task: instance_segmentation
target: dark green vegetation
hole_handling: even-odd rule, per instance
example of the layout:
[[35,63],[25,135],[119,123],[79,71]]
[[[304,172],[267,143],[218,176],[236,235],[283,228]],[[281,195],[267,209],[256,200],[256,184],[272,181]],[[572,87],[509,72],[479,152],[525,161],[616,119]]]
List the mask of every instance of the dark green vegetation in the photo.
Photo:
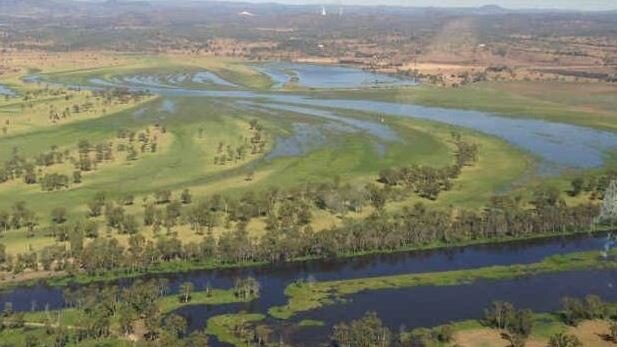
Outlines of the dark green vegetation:
[[143,335],[145,339],[138,337],[142,346],[180,346],[195,347],[208,345],[208,338],[205,332],[186,333],[187,323],[184,318],[170,312],[183,306],[200,304],[217,305],[251,301],[259,296],[259,284],[251,278],[237,280],[234,288],[227,290],[209,288],[196,292],[191,282],[182,284],[178,295],[168,296],[169,289],[166,281],[137,281],[125,289],[114,286],[100,287],[96,286],[86,287],[76,290],[67,289],[65,297],[68,308],[57,311],[46,311],[27,313],[13,311],[10,304],[6,305],[0,317],[0,337],[3,343],[18,346],[36,346],[40,345],[67,346],[113,345],[117,346],[132,345],[131,339]]

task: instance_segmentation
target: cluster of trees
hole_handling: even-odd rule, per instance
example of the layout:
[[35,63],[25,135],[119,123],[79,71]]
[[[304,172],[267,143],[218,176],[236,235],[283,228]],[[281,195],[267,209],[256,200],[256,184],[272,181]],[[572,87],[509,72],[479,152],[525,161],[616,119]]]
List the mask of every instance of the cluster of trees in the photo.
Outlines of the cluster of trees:
[[64,159],[70,154],[68,150],[63,152],[59,151],[56,146],[52,146],[48,152],[41,153],[31,161],[20,155],[18,148],[14,148],[10,157],[4,164],[4,167],[0,168],[0,183],[18,179],[23,179],[24,183],[29,184],[33,184],[40,183],[43,191],[51,191],[61,189],[67,187],[70,179],[65,175],[56,173],[51,173],[43,174],[42,168],[49,167],[53,165],[63,163]]
[[[264,129],[257,119],[249,121],[250,125],[251,136],[244,139],[244,143],[238,146],[227,145],[223,142],[219,142],[216,155],[213,160],[215,165],[225,165],[229,163],[244,160],[248,154],[255,155],[264,152],[267,142],[267,138],[264,133]],[[199,132],[199,138],[204,137],[204,130],[200,127]]]
[[155,124],[153,132],[150,128],[147,128],[143,131],[137,133],[134,131],[127,129],[123,129],[119,130],[117,135],[118,139],[123,140],[127,143],[119,143],[116,149],[120,152],[128,152],[127,160],[136,160],[138,151],[137,151],[136,147],[138,148],[140,153],[156,153],[158,146],[158,137],[157,133],[166,133],[166,129],[157,124]]
[[35,161],[36,165],[42,167],[46,167],[54,165],[63,163],[65,158],[70,156],[70,152],[68,149],[64,151],[60,151],[56,145],[52,145],[49,151],[42,153],[35,157]]
[[452,185],[451,180],[457,178],[460,174],[463,167],[473,165],[477,160],[479,148],[477,144],[467,142],[462,139],[460,133],[452,133],[452,137],[457,149],[455,153],[455,164],[442,168],[437,168],[415,165],[398,169],[386,169],[381,171],[379,175],[379,182],[391,187],[402,186],[424,198],[432,200],[436,199],[441,191],[447,191],[451,189]]
[[562,308],[561,315],[563,320],[566,324],[575,326],[579,324],[581,321],[598,319],[602,320],[614,317],[617,313],[614,307],[612,307],[605,302],[599,297],[594,295],[589,295],[583,299],[566,297],[562,299]]
[[[124,88],[114,88],[112,89],[92,91],[92,96],[103,105],[102,113],[106,112],[105,107],[115,104],[139,103],[145,97],[151,95],[147,92],[143,91],[134,91]],[[47,97],[63,97],[64,101],[69,101],[73,99],[75,95],[74,91],[79,91],[79,89],[49,88],[48,87],[33,90],[25,91],[22,98],[21,111],[24,112],[26,108],[33,108],[35,99]],[[86,95],[86,101],[80,104],[76,103],[68,107],[60,108],[53,104],[49,104],[48,121],[53,124],[57,123],[65,119],[69,119],[72,115],[93,110],[95,105],[91,100],[91,95]],[[1,129],[3,135],[7,135],[9,131],[10,123],[7,119]],[[5,100],[9,101],[10,95],[5,95]]]
[[[169,293],[167,280],[151,280],[149,281],[137,281],[128,287],[108,286],[91,286],[74,289],[67,289],[65,293],[65,301],[68,306],[73,308],[77,317],[74,321],[75,326],[67,326],[58,319],[52,313],[48,313],[44,326],[46,334],[27,333],[26,340],[29,346],[47,346],[62,347],[88,340],[96,340],[103,341],[107,338],[122,335],[136,334],[136,326],[143,326],[143,335],[135,346],[160,346],[199,347],[208,347],[208,337],[203,331],[196,331],[187,335],[187,321],[182,317],[175,314],[164,315],[160,307],[160,299]],[[0,317],[0,327],[11,329],[23,327],[26,323],[23,314],[13,311],[8,303]],[[112,325],[118,327],[119,332],[112,329]]]
[[137,103],[144,99],[152,94],[150,92],[143,90],[132,90],[128,88],[109,88],[102,90],[96,90],[92,91],[93,96],[98,100],[102,102],[103,106],[108,106],[116,103],[120,104]]
[[392,338],[392,333],[382,322],[375,312],[369,312],[363,317],[349,323],[340,323],[334,326],[332,337],[335,347],[386,347],[391,346]]
[[[34,165],[28,163],[28,162],[24,156],[20,155],[18,148],[14,147],[12,151],[11,155],[8,160],[5,161],[3,167],[0,167],[0,183],[6,182],[24,177],[26,173],[34,174]],[[23,178],[27,183],[28,179]]]
[[490,308],[485,310],[485,324],[493,328],[505,331],[503,335],[510,343],[512,347],[524,347],[531,332],[533,324],[533,312],[528,309],[517,309],[511,304],[507,302],[495,301]]
[[41,187],[43,191],[53,191],[68,188],[69,184],[69,177],[65,175],[56,173],[46,173],[40,181]]
[[582,193],[588,193],[591,200],[602,199],[604,196],[606,190],[612,180],[617,180],[617,170],[610,170],[605,173],[597,175],[580,176],[576,177],[571,180],[571,188],[569,192],[570,196],[578,196]]
[[246,299],[259,296],[260,290],[260,284],[254,277],[248,277],[243,279],[239,278],[234,281],[234,295],[239,298]]
[[[513,347],[524,347],[533,325],[533,313],[527,309],[520,310],[515,308],[511,303],[498,301],[493,303],[491,307],[485,311],[485,318],[484,323],[488,326],[504,331],[503,336],[510,342]],[[611,321],[609,330],[606,335],[609,340],[617,341],[617,308],[594,295],[589,295],[582,299],[566,297],[562,299],[562,309],[560,312],[560,317],[565,324],[575,326],[585,320],[607,320]],[[582,347],[582,343],[576,336],[563,333],[558,333],[550,337],[548,347]]]
[[454,328],[450,325],[444,325],[431,329],[416,329],[409,333],[403,332],[396,334],[386,327],[376,313],[372,312],[367,312],[364,316],[357,320],[352,321],[348,323],[343,322],[335,325],[331,337],[331,345],[334,347],[420,347],[440,345],[449,343],[453,340]]
[[[148,127],[143,131],[138,132],[128,129],[119,129],[117,132],[117,138],[118,142],[115,147],[116,152],[125,152],[127,161],[137,160],[140,153],[155,153],[158,148],[158,133],[162,133],[163,131],[160,125],[154,125],[154,131]],[[92,144],[87,140],[79,140],[78,147],[79,159],[72,158],[72,162],[76,170],[81,171],[88,171],[95,170],[98,164],[114,160],[114,142],[109,142],[96,144]]]
[[[92,94],[100,103],[101,101],[103,107],[110,106],[115,103],[120,104],[127,104],[131,102],[138,103],[147,93],[139,91],[132,91],[128,89],[120,88],[111,89],[92,92]],[[86,101],[80,104],[76,103],[59,111],[52,103],[49,107],[49,113],[48,118],[51,123],[56,123],[64,119],[70,118],[74,114],[84,113],[89,111],[93,111],[95,107],[95,103],[91,99],[91,95],[86,95]],[[69,94],[65,92],[65,100],[68,101],[74,97],[74,94]],[[106,108],[102,108],[102,113],[106,112]]]
[[[67,188],[70,182],[77,184],[82,183],[82,172],[95,171],[98,164],[114,160],[114,142],[94,144],[87,140],[79,140],[77,146],[77,158],[73,157],[69,149],[59,150],[57,146],[51,146],[50,150],[42,153],[29,160],[20,154],[18,148],[14,148],[12,154],[0,169],[0,183],[22,178],[25,184],[40,184],[43,191],[52,191]],[[165,131],[157,124],[154,131],[149,128],[140,132],[124,129],[118,131],[118,143],[115,149],[118,152],[126,152],[126,160],[130,161],[138,159],[139,153],[155,153],[157,149],[158,133]],[[72,177],[58,173],[44,173],[43,169],[59,164],[63,164],[67,160],[75,167]]]

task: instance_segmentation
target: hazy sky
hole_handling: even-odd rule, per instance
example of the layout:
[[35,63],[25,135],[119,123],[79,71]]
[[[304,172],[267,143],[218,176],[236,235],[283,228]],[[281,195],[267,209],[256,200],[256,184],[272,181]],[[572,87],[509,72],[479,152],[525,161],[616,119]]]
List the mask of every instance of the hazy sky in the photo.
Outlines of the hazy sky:
[[345,5],[352,5],[356,4],[365,5],[379,5],[428,6],[450,6],[469,7],[493,4],[502,6],[508,8],[549,8],[579,10],[612,10],[617,9],[617,0],[226,0],[230,1],[261,2],[272,2],[296,4],[318,4],[341,3]]

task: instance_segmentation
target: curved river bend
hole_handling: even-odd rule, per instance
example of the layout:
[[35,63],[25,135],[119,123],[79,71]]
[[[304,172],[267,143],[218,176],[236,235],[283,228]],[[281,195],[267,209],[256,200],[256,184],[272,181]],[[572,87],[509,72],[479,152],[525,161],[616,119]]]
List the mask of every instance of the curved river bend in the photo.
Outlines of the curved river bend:
[[[320,99],[274,90],[270,92],[258,92],[235,89],[227,90],[216,90],[184,87],[180,84],[173,84],[177,79],[171,78],[164,80],[146,76],[139,77],[131,76],[106,80],[96,78],[90,79],[90,87],[98,88],[115,87],[125,87],[140,90],[146,89],[169,98],[181,96],[224,98],[232,99],[241,107],[284,110],[322,118],[338,117],[340,125],[351,126],[359,120],[337,111],[369,112],[387,115],[424,119],[468,128],[498,137],[532,154],[540,160],[540,174],[554,174],[563,169],[583,169],[601,166],[609,152],[617,151],[617,134],[580,126],[527,118],[504,117],[486,112],[427,107],[404,103],[383,102],[367,100]],[[382,128],[388,126],[376,121],[365,121],[363,125],[357,129],[364,132],[383,132]],[[349,76],[347,72],[341,73],[334,67],[319,67],[325,70],[317,74],[330,74],[332,79],[340,81]],[[356,86],[357,81],[355,77],[349,77],[348,86]],[[269,75],[276,80],[276,74]],[[317,68],[311,65],[311,71]],[[396,89],[391,90],[396,94]]]
[[[139,90],[147,89],[165,97],[164,104],[173,106],[176,97],[204,97],[227,98],[241,107],[294,112],[322,118],[345,129],[353,128],[383,141],[396,141],[396,134],[388,126],[376,121],[367,121],[348,116],[349,112],[367,112],[425,119],[473,129],[498,137],[533,154],[540,160],[541,173],[552,174],[567,168],[583,169],[601,166],[608,152],[617,150],[617,134],[578,126],[531,119],[501,117],[496,114],[364,100],[322,100],[278,91],[266,92],[245,91],[211,73],[197,75],[169,76],[165,78],[149,76],[132,76],[107,80],[91,79],[88,88],[126,87]],[[172,292],[183,282],[192,281],[198,290],[208,285],[219,288],[230,288],[237,277],[254,276],[262,284],[262,297],[250,303],[209,307],[200,305],[184,307],[177,312],[187,317],[191,329],[202,329],[210,316],[242,310],[265,313],[270,306],[285,304],[284,288],[292,282],[310,277],[320,280],[346,279],[420,272],[444,271],[487,266],[532,263],[551,255],[580,251],[601,250],[607,241],[605,236],[590,235],[481,246],[473,246],[431,251],[411,252],[326,261],[319,261],[248,268],[148,276],[168,278]],[[313,346],[326,340],[332,324],[342,320],[356,319],[367,310],[377,311],[388,325],[396,331],[402,324],[411,328],[446,323],[452,320],[480,318],[483,308],[493,300],[508,300],[519,306],[541,311],[555,310],[562,295],[579,296],[596,293],[608,300],[617,301],[617,292],[613,288],[617,283],[617,271],[587,271],[558,273],[504,281],[481,281],[470,284],[445,287],[419,287],[408,289],[364,292],[351,296],[351,303],[331,305],[294,317],[292,321],[308,318],[326,321],[324,327],[296,329],[283,329],[288,323],[270,321],[286,339],[300,345]],[[282,65],[263,67],[262,71],[281,84],[292,75],[309,86],[326,87],[356,87],[361,75],[344,69],[328,67],[303,67]],[[46,305],[53,309],[63,307],[62,290],[40,284],[32,287],[20,287],[0,294],[0,303],[12,302],[16,310],[42,309]],[[324,74],[331,74],[331,83],[314,85]],[[204,84],[204,88],[185,86],[186,81]],[[223,86],[227,90],[210,90],[211,85]],[[383,77],[384,83],[400,83]],[[118,284],[125,285],[133,280],[121,280]],[[214,340],[214,345],[223,345]]]

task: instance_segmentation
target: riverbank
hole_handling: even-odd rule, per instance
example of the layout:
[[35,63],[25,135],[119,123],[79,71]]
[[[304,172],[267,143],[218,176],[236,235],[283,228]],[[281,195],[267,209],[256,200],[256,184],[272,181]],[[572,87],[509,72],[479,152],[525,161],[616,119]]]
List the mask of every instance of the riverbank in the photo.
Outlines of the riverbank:
[[[41,282],[54,287],[63,287],[73,284],[84,285],[94,283],[102,283],[125,279],[134,279],[151,275],[159,275],[197,271],[250,268],[276,264],[265,262],[226,263],[218,261],[213,260],[206,262],[176,261],[162,263],[143,272],[128,272],[126,268],[115,271],[97,275],[79,274],[69,275],[63,272],[58,272],[57,276],[52,273],[46,272],[46,278],[31,278],[31,273],[25,273],[26,280],[17,279],[0,281],[0,290],[8,290],[20,286],[32,286]],[[472,240],[454,243],[435,243],[420,247],[408,247],[395,250],[384,250],[368,251],[351,254],[344,254],[335,258],[340,259],[347,259],[366,256],[392,254],[412,252],[462,248],[472,246],[496,244],[505,244],[514,242],[537,241],[582,235],[601,235],[612,230],[609,228],[597,228],[592,231],[557,233],[548,233],[518,237],[510,237],[488,240]],[[286,263],[298,263],[328,259],[323,257],[304,257],[292,260]]]
[[345,297],[359,292],[406,288],[421,286],[447,286],[458,285],[483,280],[491,281],[512,279],[529,276],[575,270],[617,269],[616,251],[612,251],[605,257],[598,252],[584,252],[562,255],[551,256],[537,263],[522,265],[496,266],[444,272],[440,272],[364,278],[338,281],[320,282],[306,281],[293,283],[286,288],[285,293],[288,298],[288,303],[283,306],[269,308],[269,314],[278,319],[288,319],[302,312],[309,311],[327,305],[343,301]]
[[[531,318],[531,327],[526,346],[537,347],[547,346],[550,338],[558,334],[566,334],[577,337],[585,347],[598,347],[610,345],[610,341],[606,341],[610,331],[610,320],[593,319],[585,320],[574,326],[564,323],[562,314],[558,312],[550,312],[548,313],[532,313]],[[454,322],[448,325],[452,332],[451,345],[472,346],[484,346],[505,347],[509,346],[509,342],[504,338],[502,330],[490,328],[481,320],[466,320]],[[428,328],[417,328],[402,334],[402,339],[408,340],[414,336],[420,336],[429,332]],[[429,328],[437,331],[443,326]],[[611,308],[615,310],[615,305],[611,303]]]
[[614,97],[617,87],[605,84],[577,82],[537,81],[513,81],[509,82],[481,82],[457,88],[443,88],[424,85],[410,88],[353,90],[345,91],[311,91],[307,94],[321,98],[345,98],[366,99],[456,109],[463,109],[497,113],[501,115],[519,118],[535,118],[585,126],[604,130],[617,131],[617,115],[615,111],[616,102]]
[[[56,329],[64,329],[68,332],[82,330],[90,328],[85,310],[81,308],[66,308],[59,310],[48,310],[22,313],[12,317],[12,312],[6,314],[3,319],[14,322],[21,327],[0,330],[0,341],[12,343],[17,346],[25,346],[29,336],[35,336],[43,342],[54,337],[45,331]],[[165,316],[181,308],[193,305],[206,305],[213,306],[249,302],[258,298],[257,293],[246,296],[237,295],[233,289],[226,290],[222,289],[211,289],[191,293],[189,302],[181,301],[179,295],[169,295],[158,298],[154,301],[158,314]],[[87,338],[81,343],[95,342],[100,343],[109,343],[114,346],[134,345],[135,341],[142,340],[144,336],[140,336],[135,332],[128,335],[122,333],[122,319],[121,315],[114,315],[109,324],[109,332],[103,337],[95,339]],[[143,324],[144,317],[137,316],[132,324],[137,332]]]

